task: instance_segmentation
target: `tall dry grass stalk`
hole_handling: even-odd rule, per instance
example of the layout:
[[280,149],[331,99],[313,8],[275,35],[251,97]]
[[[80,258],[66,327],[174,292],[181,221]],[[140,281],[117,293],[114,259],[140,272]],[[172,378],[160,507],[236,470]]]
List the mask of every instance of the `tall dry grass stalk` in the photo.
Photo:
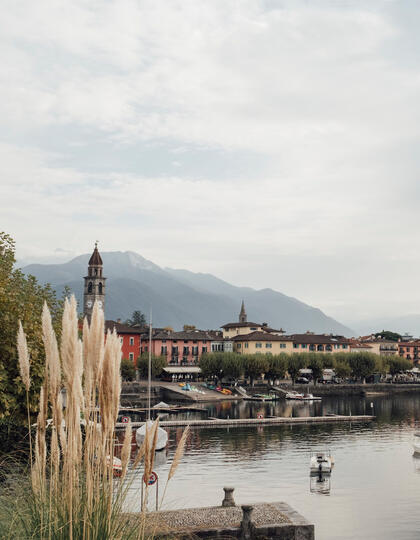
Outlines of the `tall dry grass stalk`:
[[24,333],[21,321],[19,321],[19,325],[17,337],[17,346],[19,367],[21,378],[25,387],[27,414],[28,428],[30,451],[30,462],[32,467],[33,454],[32,445],[32,440],[30,416],[29,394],[30,384],[30,363],[26,337]]
[[[31,474],[33,507],[26,514],[23,509],[21,521],[28,529],[22,537],[53,540],[121,540],[144,537],[144,525],[128,520],[122,510],[128,484],[127,475],[130,460],[132,429],[131,422],[127,425],[121,452],[122,478],[117,481],[113,478],[113,462],[115,439],[115,426],[118,414],[121,388],[120,366],[121,356],[121,344],[116,332],[108,332],[104,341],[104,313],[95,303],[90,324],[85,320],[83,326],[83,343],[79,338],[79,330],[76,301],[73,295],[70,300],[65,300],[62,321],[61,343],[58,345],[48,308],[45,304],[42,316],[42,329],[46,360],[44,380],[40,395],[32,475]],[[148,478],[153,469],[158,433],[159,419],[149,428],[132,466],[133,474],[144,459],[144,477]],[[21,375],[28,395],[30,382],[29,373],[29,358],[25,335],[20,324],[17,338]],[[188,428],[183,435],[177,449],[168,480],[172,477],[183,454],[188,432]],[[63,413],[62,388],[66,391],[66,406]]]

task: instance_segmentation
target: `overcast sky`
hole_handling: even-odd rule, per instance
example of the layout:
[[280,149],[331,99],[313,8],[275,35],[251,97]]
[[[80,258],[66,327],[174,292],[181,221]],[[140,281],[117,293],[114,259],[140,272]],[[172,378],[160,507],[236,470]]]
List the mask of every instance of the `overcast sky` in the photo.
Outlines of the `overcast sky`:
[[63,260],[91,250],[97,238],[102,250],[135,250],[160,265],[213,273],[235,284],[261,288],[270,287],[315,305],[341,320],[350,321],[367,317],[420,312],[420,180],[419,176],[420,8],[419,0],[235,0],[94,0],[2,1],[0,23],[0,172],[0,228],[15,237],[20,261]]

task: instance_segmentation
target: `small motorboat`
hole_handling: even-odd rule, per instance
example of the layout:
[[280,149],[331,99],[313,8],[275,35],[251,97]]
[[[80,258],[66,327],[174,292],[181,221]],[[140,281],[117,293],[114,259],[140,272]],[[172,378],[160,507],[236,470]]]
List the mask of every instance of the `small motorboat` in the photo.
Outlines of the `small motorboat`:
[[310,471],[311,475],[314,474],[330,474],[332,470],[334,463],[333,459],[330,453],[326,452],[316,452],[311,456],[310,463]]
[[[136,430],[136,441],[138,446],[140,447],[144,440],[146,433],[147,428],[149,431],[149,435],[151,435],[150,429],[154,423],[150,420],[149,420]],[[166,447],[168,440],[168,435],[167,431],[162,428],[158,427],[157,441],[156,446],[156,450],[162,450]]]
[[414,454],[420,456],[420,432],[415,432],[414,435],[413,444]]

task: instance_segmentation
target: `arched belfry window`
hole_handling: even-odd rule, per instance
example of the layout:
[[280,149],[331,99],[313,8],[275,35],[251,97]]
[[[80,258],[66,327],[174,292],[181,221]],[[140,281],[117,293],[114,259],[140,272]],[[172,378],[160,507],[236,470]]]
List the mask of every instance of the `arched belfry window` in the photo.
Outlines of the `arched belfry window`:
[[88,287],[88,294],[91,294],[92,292],[93,285],[92,282],[89,282]]
[[101,295],[102,294],[103,286],[101,282],[100,282],[98,286],[98,293]]

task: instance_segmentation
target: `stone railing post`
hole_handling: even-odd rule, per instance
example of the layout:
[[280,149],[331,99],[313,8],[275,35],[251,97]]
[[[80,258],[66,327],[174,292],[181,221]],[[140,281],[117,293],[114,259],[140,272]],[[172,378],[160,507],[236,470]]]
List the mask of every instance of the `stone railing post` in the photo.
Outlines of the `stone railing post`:
[[223,489],[225,493],[224,499],[223,499],[222,503],[222,507],[231,507],[236,506],[233,496],[234,487],[224,487]]
[[251,517],[253,509],[253,505],[243,505],[241,506],[243,513],[243,517],[240,528],[240,538],[244,540],[248,540],[253,539],[255,526],[252,522]]

